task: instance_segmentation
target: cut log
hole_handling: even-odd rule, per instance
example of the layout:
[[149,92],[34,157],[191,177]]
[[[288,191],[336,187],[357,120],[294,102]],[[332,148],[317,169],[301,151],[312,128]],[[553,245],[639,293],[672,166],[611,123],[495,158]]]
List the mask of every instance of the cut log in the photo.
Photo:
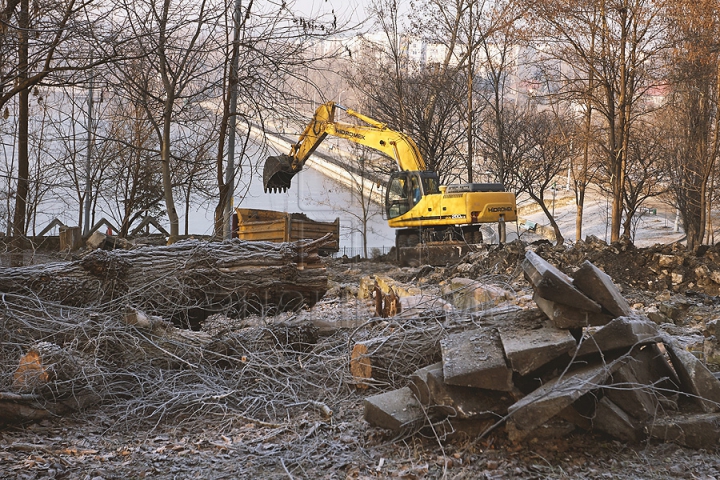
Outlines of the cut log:
[[85,362],[78,356],[66,349],[49,342],[39,342],[31,347],[20,359],[13,375],[13,392],[0,392],[0,423],[8,423],[34,421],[54,415],[60,415],[79,410],[91,404],[97,403],[101,398],[99,385],[101,384],[99,372],[92,363]]
[[327,274],[316,251],[330,239],[324,237],[318,240],[282,244],[233,240],[216,243],[188,240],[168,246],[139,248],[132,250],[96,250],[77,261],[12,268],[0,268],[0,292],[31,295],[44,301],[51,301],[73,306],[84,307],[124,297],[127,302],[149,313],[177,320],[200,320],[217,311],[258,312],[266,313],[270,310],[292,310],[304,305],[314,305],[327,291]]
[[20,393],[29,393],[49,385],[61,385],[76,378],[81,371],[81,366],[78,360],[66,350],[49,342],[40,342],[30,348],[27,353],[20,358],[18,366],[13,376],[13,389]]
[[387,335],[357,342],[352,348],[351,355],[350,370],[357,387],[364,389],[371,385],[381,385],[402,386],[409,375],[421,368],[440,360],[440,341],[444,333],[444,328],[438,325],[420,327],[411,326],[399,328]]

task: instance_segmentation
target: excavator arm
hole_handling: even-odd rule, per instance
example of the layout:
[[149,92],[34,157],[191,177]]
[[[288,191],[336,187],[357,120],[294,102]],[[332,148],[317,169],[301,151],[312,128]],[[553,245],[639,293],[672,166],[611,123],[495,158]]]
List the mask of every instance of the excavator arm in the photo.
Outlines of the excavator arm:
[[[383,123],[332,102],[327,102],[317,109],[311,122],[306,126],[297,143],[293,144],[289,155],[271,156],[266,160],[263,173],[264,191],[286,191],[290,186],[292,177],[302,169],[306,161],[328,135],[345,139],[377,150],[394,159],[401,171],[424,171],[427,167],[415,142],[405,134],[390,129]],[[347,114],[360,120],[368,125],[357,125],[334,121],[336,107],[344,110]]]

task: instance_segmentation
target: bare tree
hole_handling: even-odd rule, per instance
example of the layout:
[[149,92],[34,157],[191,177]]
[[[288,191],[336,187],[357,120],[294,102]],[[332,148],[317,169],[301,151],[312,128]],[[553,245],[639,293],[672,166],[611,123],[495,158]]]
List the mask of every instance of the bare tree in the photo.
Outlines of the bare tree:
[[[550,51],[556,57],[585,75],[564,84],[582,96],[592,95],[593,110],[602,117],[605,134],[604,157],[610,176],[612,199],[611,241],[619,240],[622,216],[629,147],[632,141],[632,125],[641,111],[638,107],[638,100],[651,85],[662,49],[666,46],[661,35],[662,7],[660,3],[639,0],[563,1],[531,2],[539,22],[537,29],[542,40],[553,47]],[[589,80],[596,88],[591,90],[585,86],[578,90],[578,85]]]
[[632,231],[633,219],[640,211],[643,204],[649,199],[663,194],[666,190],[663,186],[667,178],[667,171],[663,164],[664,154],[662,143],[662,138],[664,134],[664,129],[645,122],[636,122],[635,127],[634,140],[630,145],[629,159],[624,194],[625,213],[623,223],[623,235],[629,238],[633,237]]
[[30,116],[29,105],[29,93],[33,86],[43,84],[57,84],[72,81],[72,73],[87,68],[92,57],[87,53],[99,44],[89,41],[99,16],[88,16],[87,6],[92,2],[69,0],[56,2],[34,3],[31,10],[29,0],[10,0],[0,6],[0,109],[6,106],[14,97],[18,96],[17,167],[17,187],[15,191],[15,204],[12,234],[20,239],[25,233],[27,206],[29,191],[28,125]]
[[[179,234],[179,218],[175,205],[173,187],[177,180],[173,178],[173,136],[174,126],[183,122],[190,106],[208,97],[219,72],[213,53],[222,46],[218,41],[218,35],[225,8],[224,3],[211,0],[203,0],[198,3],[172,3],[168,0],[146,0],[122,3],[126,30],[129,37],[123,58],[114,73],[118,78],[118,84],[131,91],[135,97],[144,99],[143,105],[148,119],[153,125],[158,139],[165,207],[170,223],[170,234],[169,243],[176,241]],[[128,68],[132,64],[141,68]]]
[[720,99],[720,26],[720,9],[715,1],[680,1],[670,3],[668,10],[674,47],[670,54],[672,68],[668,73],[668,79],[672,89],[666,111],[667,128],[662,138],[666,140],[667,156],[667,168],[670,173],[670,187],[676,206],[680,212],[684,229],[687,235],[687,247],[691,250],[702,243],[709,220],[710,201],[712,197],[711,179],[720,150],[720,119],[718,115],[718,103]]
[[570,157],[570,134],[571,122],[566,118],[557,116],[552,112],[548,110],[538,112],[531,107],[527,109],[517,124],[520,130],[514,137],[522,138],[522,155],[518,155],[517,176],[521,191],[525,192],[539,204],[553,228],[557,244],[564,244],[564,239],[554,216],[555,212],[550,210],[546,203],[546,192],[554,190],[556,186],[557,176],[567,168],[567,163]]

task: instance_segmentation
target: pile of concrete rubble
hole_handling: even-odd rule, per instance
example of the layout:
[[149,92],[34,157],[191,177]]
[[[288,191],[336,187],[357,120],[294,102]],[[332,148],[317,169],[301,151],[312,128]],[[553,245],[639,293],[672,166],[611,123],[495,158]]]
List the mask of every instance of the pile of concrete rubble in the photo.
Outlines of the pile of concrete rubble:
[[626,442],[637,442],[651,438],[696,448],[714,446],[720,439],[720,382],[704,364],[670,337],[659,330],[656,323],[632,310],[607,274],[588,261],[584,262],[571,278],[530,250],[522,263],[526,279],[531,283],[537,308],[517,314],[518,321],[501,324],[486,324],[470,330],[452,332],[441,340],[442,361],[415,371],[406,387],[369,397],[365,401],[365,419],[372,425],[400,432],[415,430],[442,419],[486,419],[495,426],[504,425],[511,441],[565,434],[576,429],[604,432]]

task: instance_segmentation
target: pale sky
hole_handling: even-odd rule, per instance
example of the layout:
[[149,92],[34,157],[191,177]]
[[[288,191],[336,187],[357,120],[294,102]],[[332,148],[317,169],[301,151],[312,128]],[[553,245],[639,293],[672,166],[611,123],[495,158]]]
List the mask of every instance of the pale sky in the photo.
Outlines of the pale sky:
[[361,22],[366,19],[365,7],[369,5],[371,0],[295,0],[294,7],[297,12],[309,16],[313,16],[324,13],[330,14],[333,10],[338,18],[338,23],[342,24],[344,20],[350,20],[355,23]]

